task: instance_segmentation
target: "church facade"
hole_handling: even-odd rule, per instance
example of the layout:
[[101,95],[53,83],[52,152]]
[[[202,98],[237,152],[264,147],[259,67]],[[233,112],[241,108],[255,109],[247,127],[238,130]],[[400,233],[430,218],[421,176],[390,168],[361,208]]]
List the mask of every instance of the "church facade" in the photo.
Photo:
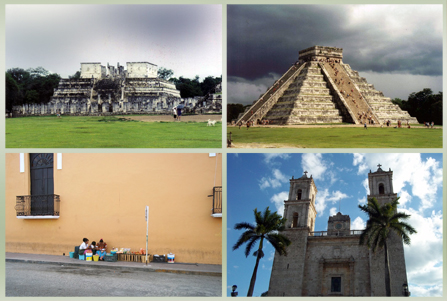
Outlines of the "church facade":
[[[385,296],[385,262],[384,251],[379,249],[375,254],[364,245],[359,245],[359,238],[362,230],[351,229],[350,217],[339,212],[333,216],[329,217],[327,231],[314,231],[315,221],[317,214],[315,207],[315,201],[317,189],[312,176],[308,177],[307,172],[300,178],[290,180],[290,188],[288,200],[284,202],[284,216],[287,220],[286,229],[281,233],[290,239],[293,243],[287,248],[288,256],[280,256],[276,253],[274,259],[270,281],[268,295],[275,296]],[[406,269],[402,239],[392,233],[389,242],[389,252],[391,275],[391,296],[402,296],[403,285],[407,285]],[[393,200],[398,196],[393,191],[392,178],[393,174],[392,170],[384,171],[379,166],[378,171],[368,173],[370,193],[368,199],[375,197],[381,205]]]

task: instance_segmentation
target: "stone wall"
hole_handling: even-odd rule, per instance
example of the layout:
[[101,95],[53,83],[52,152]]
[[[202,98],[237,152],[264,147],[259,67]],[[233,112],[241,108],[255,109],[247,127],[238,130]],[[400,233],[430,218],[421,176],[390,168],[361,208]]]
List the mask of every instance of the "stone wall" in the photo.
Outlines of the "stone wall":
[[[337,236],[309,237],[307,246],[304,275],[305,280],[303,284],[302,296],[369,296],[371,291],[369,271],[369,252],[366,246],[359,246],[359,235],[341,237]],[[331,277],[341,277],[341,292],[331,292]]]
[[147,62],[127,62],[127,77],[130,78],[156,78],[158,69],[157,65]]

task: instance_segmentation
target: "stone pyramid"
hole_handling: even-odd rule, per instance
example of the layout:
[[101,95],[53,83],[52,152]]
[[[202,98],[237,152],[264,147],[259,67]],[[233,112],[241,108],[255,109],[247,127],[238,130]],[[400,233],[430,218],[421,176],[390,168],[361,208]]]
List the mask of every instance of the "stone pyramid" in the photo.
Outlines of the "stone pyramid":
[[358,72],[351,69],[349,65],[342,62],[342,48],[314,46],[299,52],[299,60],[256,101],[238,120],[243,122],[267,119],[270,124],[290,124],[347,123],[361,124],[373,120],[374,124],[385,124],[388,120],[394,123],[400,121],[404,124],[408,123],[413,124],[418,122],[416,118],[410,116],[407,111],[402,111],[399,106],[392,103],[390,98],[384,97],[383,93],[374,89],[373,85],[367,83],[366,79],[359,76]]

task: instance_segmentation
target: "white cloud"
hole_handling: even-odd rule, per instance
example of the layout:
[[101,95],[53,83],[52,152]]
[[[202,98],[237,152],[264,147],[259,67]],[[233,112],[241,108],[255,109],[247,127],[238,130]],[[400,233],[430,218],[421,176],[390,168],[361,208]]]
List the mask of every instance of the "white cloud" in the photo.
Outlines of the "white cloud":
[[264,156],[264,161],[266,164],[270,164],[272,160],[277,158],[284,159],[289,159],[290,157],[290,155],[289,154],[281,153],[265,153]]
[[442,167],[439,161],[432,158],[422,161],[421,155],[417,153],[398,153],[392,154],[372,153],[366,154],[354,154],[354,165],[359,165],[358,174],[363,173],[365,169],[369,169],[373,172],[377,171],[377,165],[382,163],[382,169],[386,171],[390,169],[393,171],[393,182],[394,192],[400,195],[406,185],[410,185],[413,198],[417,196],[420,200],[419,210],[424,210],[432,207],[436,200],[436,192],[441,188],[442,182]]
[[284,192],[281,192],[272,196],[270,200],[275,206],[279,215],[283,216],[284,212],[284,200],[287,200],[288,198],[288,192],[286,191],[282,191]]
[[337,208],[335,207],[331,207],[329,213],[330,216],[333,216],[337,214]]
[[405,190],[401,190],[400,194],[399,195],[400,199],[399,200],[399,208],[405,208],[407,203],[411,202],[412,196]]
[[367,201],[366,197],[364,197],[360,199],[359,198],[358,203],[360,205],[364,205],[368,202]]
[[261,190],[271,186],[269,180],[267,178],[263,177],[260,181],[260,184],[259,185]]
[[327,163],[323,160],[322,159],[322,154],[320,153],[306,153],[302,155],[302,160],[301,164],[303,169],[311,174],[314,179],[324,179],[324,175],[326,170],[327,170]]
[[437,212],[433,211],[430,217],[423,217],[420,212],[413,209],[401,209],[400,211],[412,215],[406,222],[415,228],[417,233],[410,236],[411,240],[411,246],[404,245],[405,259],[407,267],[407,274],[410,287],[412,291],[412,296],[427,296],[438,295],[440,290],[442,291],[443,275],[443,235],[442,230],[443,224],[442,211]]
[[353,161],[353,165],[355,166],[359,165],[358,174],[362,174],[367,170],[367,166],[364,162],[365,157],[363,154],[355,153],[352,155],[354,156]]
[[365,189],[365,194],[368,195],[370,193],[369,188],[369,183],[368,178],[366,178],[362,181],[362,185]]
[[326,207],[328,202],[335,203],[338,201],[348,197],[349,196],[339,191],[335,191],[329,192],[329,190],[328,189],[324,189],[324,190],[318,193],[316,198],[315,205],[316,210],[318,214],[318,216],[322,216]]
[[264,189],[269,187],[276,188],[282,186],[282,183],[286,183],[288,182],[288,178],[282,174],[280,170],[278,169],[273,169],[272,172],[272,176],[267,177],[263,177],[259,182],[260,189]]
[[428,288],[415,285],[410,283],[409,285],[409,289],[412,297],[442,297],[443,293],[443,286],[440,284],[429,287]]
[[329,192],[328,189],[325,189],[317,194],[315,203],[315,207],[318,214],[318,216],[322,216],[325,208],[326,208],[326,197],[329,196]]
[[351,223],[351,230],[361,230],[365,229],[366,225],[366,221],[365,221],[360,217],[356,217]]
[[339,191],[333,191],[330,197],[328,197],[328,201],[332,201],[330,202],[334,203],[340,200],[348,197],[349,196]]

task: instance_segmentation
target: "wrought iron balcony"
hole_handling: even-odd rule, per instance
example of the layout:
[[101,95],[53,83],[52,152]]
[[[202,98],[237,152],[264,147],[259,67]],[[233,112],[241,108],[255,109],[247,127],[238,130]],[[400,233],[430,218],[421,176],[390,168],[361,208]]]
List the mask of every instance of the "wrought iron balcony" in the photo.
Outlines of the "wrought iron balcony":
[[217,186],[213,187],[213,195],[208,196],[211,197],[213,197],[213,203],[212,216],[215,217],[222,217],[222,187],[220,186]]
[[34,195],[16,196],[16,205],[15,207],[17,216],[60,216],[60,195],[50,194],[52,195]]

